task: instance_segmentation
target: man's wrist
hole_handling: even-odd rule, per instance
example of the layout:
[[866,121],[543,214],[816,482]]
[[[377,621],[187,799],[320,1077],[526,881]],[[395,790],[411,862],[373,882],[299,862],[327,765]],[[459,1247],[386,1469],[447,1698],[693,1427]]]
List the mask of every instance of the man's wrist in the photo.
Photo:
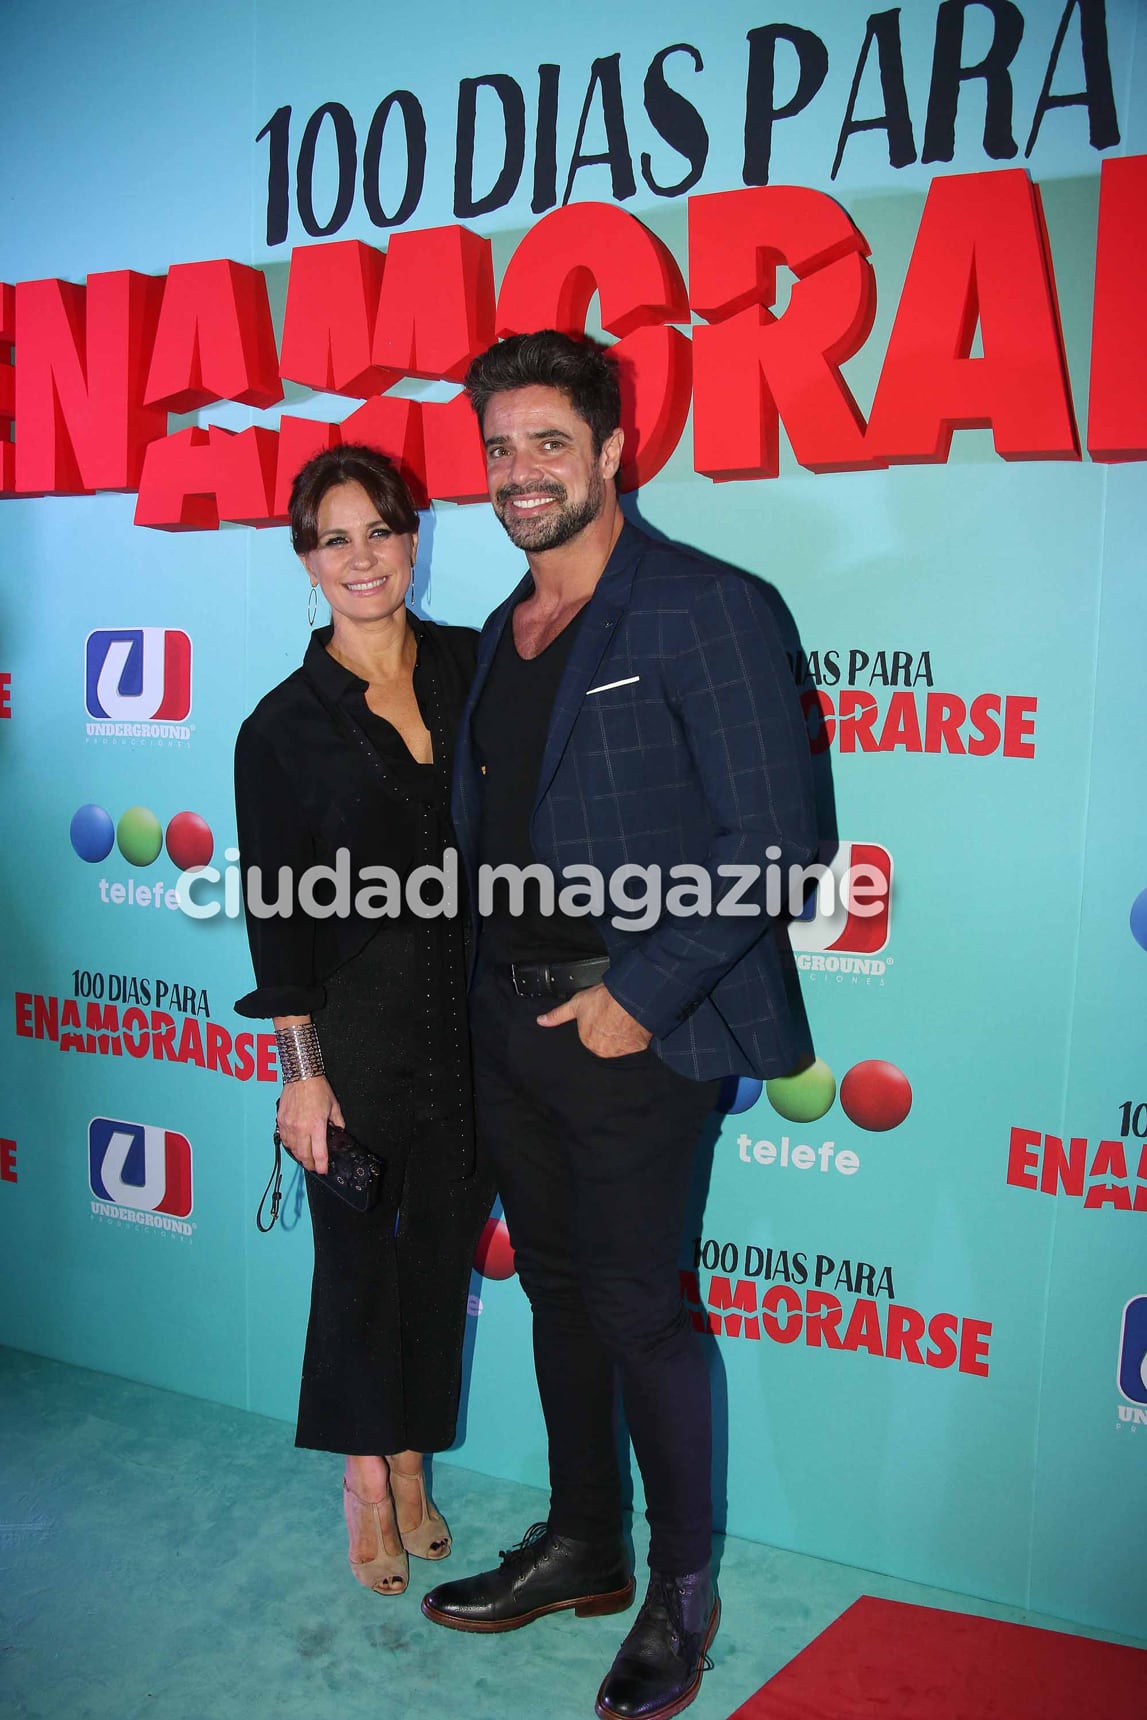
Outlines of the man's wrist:
[[612,966],[603,982],[603,988],[617,1007],[623,1011],[632,1021],[652,1038],[658,1036],[659,1029],[656,1023],[645,1018],[648,1012],[643,1002],[629,996],[624,972],[616,978]]

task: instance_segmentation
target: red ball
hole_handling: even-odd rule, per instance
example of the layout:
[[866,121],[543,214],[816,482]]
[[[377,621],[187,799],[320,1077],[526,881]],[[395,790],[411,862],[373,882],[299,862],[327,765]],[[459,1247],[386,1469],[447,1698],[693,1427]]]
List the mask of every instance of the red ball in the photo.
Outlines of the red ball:
[[904,1121],[912,1106],[912,1090],[907,1078],[899,1068],[886,1061],[873,1059],[858,1063],[847,1072],[840,1084],[839,1097],[842,1108],[851,1121],[862,1128],[875,1132],[891,1130]]
[[171,862],[181,870],[207,865],[212,857],[214,845],[213,833],[204,819],[191,811],[181,811],[172,817],[166,829],[166,846]]
[[478,1271],[487,1278],[505,1280],[515,1273],[514,1253],[505,1220],[490,1218],[485,1225],[476,1250],[474,1263]]

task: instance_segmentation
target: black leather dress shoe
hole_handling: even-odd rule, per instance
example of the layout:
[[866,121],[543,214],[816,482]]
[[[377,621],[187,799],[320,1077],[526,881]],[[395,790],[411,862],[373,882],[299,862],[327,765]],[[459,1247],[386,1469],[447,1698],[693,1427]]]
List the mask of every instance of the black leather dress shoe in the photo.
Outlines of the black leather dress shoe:
[[595,1713],[603,1720],[667,1720],[688,1706],[697,1695],[703,1673],[709,1666],[707,1651],[719,1624],[721,1606],[708,1568],[680,1579],[651,1572],[648,1592],[633,1627],[625,1639],[598,1694]]
[[519,1545],[500,1554],[500,1568],[436,1586],[422,1601],[421,1610],[428,1619],[450,1628],[479,1632],[502,1632],[520,1628],[545,1614],[572,1607],[579,1618],[620,1612],[630,1607],[636,1591],[622,1540],[603,1543],[585,1542],[552,1533],[546,1523],[532,1525]]

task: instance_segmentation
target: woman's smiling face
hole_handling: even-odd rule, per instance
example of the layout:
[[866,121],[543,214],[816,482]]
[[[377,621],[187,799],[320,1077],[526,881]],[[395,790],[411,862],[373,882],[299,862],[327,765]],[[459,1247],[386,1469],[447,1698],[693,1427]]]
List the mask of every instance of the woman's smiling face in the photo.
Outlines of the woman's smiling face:
[[376,505],[357,480],[332,486],[322,497],[317,510],[317,546],[299,557],[314,584],[318,586],[330,606],[336,630],[341,623],[377,622],[396,614],[405,603],[417,549],[418,534],[396,532],[379,515]]

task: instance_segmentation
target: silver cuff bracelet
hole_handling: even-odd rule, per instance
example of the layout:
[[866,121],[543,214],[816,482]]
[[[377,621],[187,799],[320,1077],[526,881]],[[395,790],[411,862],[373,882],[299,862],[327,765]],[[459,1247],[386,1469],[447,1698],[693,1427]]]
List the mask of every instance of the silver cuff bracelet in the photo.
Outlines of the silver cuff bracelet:
[[324,1064],[316,1027],[312,1022],[276,1030],[275,1035],[283,1083],[287,1084],[324,1074]]

